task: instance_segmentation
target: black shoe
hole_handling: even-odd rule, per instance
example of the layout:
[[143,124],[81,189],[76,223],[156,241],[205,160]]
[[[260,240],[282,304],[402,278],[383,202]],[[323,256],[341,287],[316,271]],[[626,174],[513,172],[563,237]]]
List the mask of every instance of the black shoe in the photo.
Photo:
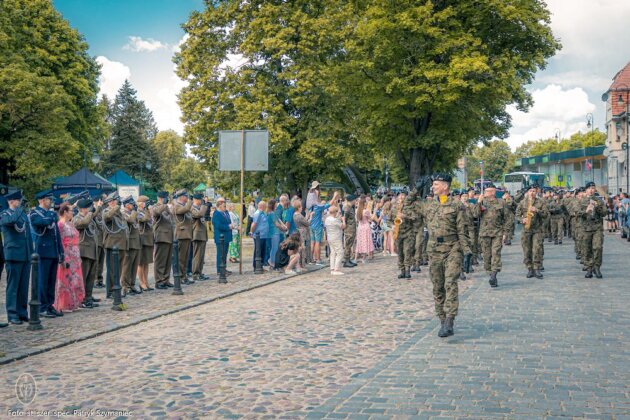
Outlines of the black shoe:
[[19,319],[24,322],[29,322],[29,317],[27,316],[20,316]]
[[445,320],[445,328],[447,336],[451,336],[454,335],[454,318],[449,316],[447,316]]
[[539,271],[541,270],[535,270],[534,273],[535,277],[539,279],[542,279],[543,278],[543,274]]
[[181,284],[184,285],[188,285],[193,284],[189,281],[187,280],[189,279],[185,279],[181,281]]
[[563,243],[562,240],[559,240],[558,243],[560,245]]
[[62,317],[64,315],[62,311],[59,311],[54,308],[51,308],[50,311],[51,312],[56,316],[58,317]]
[[128,290],[124,288],[121,291],[121,297],[124,298],[127,296],[128,292]]
[[403,268],[400,273],[397,277],[399,279],[404,279],[405,277],[405,271]]
[[142,292],[141,290],[136,288],[137,287],[133,287],[128,291],[132,294],[137,295],[142,294]]
[[0,322],[0,328],[4,328],[8,326],[8,323]]
[[92,297],[91,296],[90,301],[94,303],[101,302],[101,299],[100,298],[96,298]]
[[588,269],[588,268],[584,266],[583,268],[582,266],[582,271],[587,271]]
[[168,289],[169,287],[165,284],[157,284],[156,287],[156,289],[165,290],[163,289]]
[[585,275],[585,278],[591,278],[593,277],[593,273],[591,269],[587,269],[587,271]]
[[90,309],[94,308],[98,306],[98,304],[93,304],[92,302],[88,301],[87,302],[83,302],[81,305],[81,308],[85,308]]
[[167,282],[165,284],[168,288],[172,288],[175,286],[172,284],[173,283]]
[[9,319],[9,323],[15,325],[22,325],[23,323],[24,322],[19,319]]
[[467,279],[465,274],[463,273],[465,272],[460,272],[459,280],[462,281],[466,280]]
[[603,277],[599,267],[598,266],[594,266],[593,268],[593,272],[596,278],[601,278]]
[[535,275],[534,271],[531,269],[529,269],[527,274],[526,277],[529,278],[533,278]]
[[497,273],[496,271],[493,271],[490,276],[489,282],[490,286],[494,288],[498,287],[498,282],[496,277]]
[[506,244],[507,245],[511,245],[512,244],[511,240],[508,240]]
[[93,286],[96,288],[103,288],[106,286],[101,282],[97,283]]
[[343,264],[343,267],[346,268],[354,268],[355,266],[348,262],[347,262]]
[[405,278],[410,279],[411,277],[411,275],[410,268],[406,268],[405,271]]
[[580,255],[576,255],[576,260],[580,260],[581,259]]
[[554,240],[554,245],[558,245],[558,240]]
[[41,317],[50,318],[56,318],[56,315],[50,311],[46,311],[46,312],[39,313]]
[[441,321],[441,327],[438,333],[438,336],[444,338],[442,337],[447,337],[448,335],[445,324],[446,324],[445,320],[443,318]]

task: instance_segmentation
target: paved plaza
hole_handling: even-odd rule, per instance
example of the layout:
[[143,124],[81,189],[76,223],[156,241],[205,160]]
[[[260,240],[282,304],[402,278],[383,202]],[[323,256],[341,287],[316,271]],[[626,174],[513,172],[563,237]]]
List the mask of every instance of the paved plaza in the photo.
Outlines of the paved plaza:
[[[87,415],[91,410],[112,411],[113,417],[228,418],[597,418],[630,418],[630,284],[624,262],[630,257],[630,247],[615,235],[606,236],[603,279],[585,279],[573,256],[571,240],[559,246],[548,245],[545,251],[545,279],[526,279],[519,243],[504,248],[504,268],[498,289],[490,289],[480,267],[468,280],[460,283],[462,298],[453,338],[438,339],[428,269],[408,280],[397,280],[395,258],[381,256],[341,277],[331,278],[327,269],[289,278],[271,274],[231,278],[224,291],[213,281],[186,287],[182,302],[167,293],[129,299],[130,311],[118,314],[105,307],[91,312],[84,310],[47,322],[45,331],[31,332],[14,327],[0,331],[0,341],[8,356],[19,354],[27,348],[15,335],[28,342],[37,334],[41,353],[0,365],[0,417],[50,410]],[[20,375],[31,374],[37,387],[33,401],[28,406],[18,400],[15,386]],[[83,341],[68,344],[74,328]],[[179,305],[191,308],[156,315]],[[134,299],[153,310],[134,308]]]

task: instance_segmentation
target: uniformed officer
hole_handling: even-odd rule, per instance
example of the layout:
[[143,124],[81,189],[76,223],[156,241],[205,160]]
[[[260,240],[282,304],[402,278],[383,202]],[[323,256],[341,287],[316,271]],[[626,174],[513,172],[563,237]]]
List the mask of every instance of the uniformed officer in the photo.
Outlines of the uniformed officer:
[[[423,265],[423,250],[426,250],[426,247],[424,235],[424,231],[425,225],[424,220],[419,209],[416,209],[416,213],[418,217],[416,222],[415,233],[415,243],[414,260],[414,264],[410,271],[421,272],[421,265]],[[420,207],[421,203],[418,198],[414,204],[416,207]]]
[[446,337],[454,334],[454,319],[458,312],[458,280],[461,270],[463,258],[463,254],[467,255],[472,254],[465,229],[464,208],[461,203],[448,195],[451,181],[451,176],[447,174],[434,174],[432,186],[435,198],[423,202],[421,209],[429,234],[428,244],[430,277],[433,284],[433,292],[436,314],[441,319],[441,327],[438,333],[439,337]]
[[105,259],[104,236],[105,238],[104,223],[102,218],[103,208],[104,210],[103,201],[107,196],[107,194],[102,194],[97,202],[100,207],[99,211],[95,212],[94,219],[97,228],[96,232],[97,254],[96,282],[95,286],[96,288],[105,288],[103,273],[106,265],[105,263]]
[[491,183],[486,186],[484,191],[484,195],[480,197],[477,203],[473,208],[473,216],[480,220],[479,234],[485,271],[490,274],[489,283],[491,287],[498,287],[497,274],[502,269],[501,253],[504,235],[507,235],[510,229],[510,222],[509,211],[504,201],[496,198],[496,186]]
[[603,200],[596,197],[596,186],[594,182],[588,182],[585,187],[585,196],[579,200],[577,207],[577,213],[581,221],[582,247],[581,253],[584,258],[584,264],[587,270],[585,277],[592,278],[594,273],[597,278],[603,278],[600,269],[602,262],[603,240],[604,242],[603,227],[603,220],[607,213],[607,210]]
[[343,267],[348,268],[356,267],[356,263],[352,261],[352,251],[356,237],[357,226],[355,205],[357,198],[355,195],[351,194],[346,197],[346,202],[343,209],[343,216],[345,225],[344,232],[344,262]]
[[95,214],[101,210],[100,203],[95,206],[94,211],[90,211],[93,204],[92,199],[82,199],[77,202],[78,213],[73,217],[73,223],[79,234],[79,248],[81,259],[81,264],[85,293],[84,301],[82,303],[81,307],[86,308],[92,308],[100,306],[96,302],[101,300],[93,297],[93,288],[96,280],[98,261],[97,227],[94,218]]
[[174,202],[173,209],[176,225],[175,236],[179,242],[179,251],[178,258],[180,274],[184,279],[181,284],[193,284],[194,280],[188,277],[184,277],[187,273],[187,265],[191,247],[193,222],[191,212],[192,202],[189,198],[186,189],[181,189],[173,195]]
[[511,245],[515,230],[515,217],[516,203],[514,199],[510,194],[509,191],[505,191],[505,192],[502,198],[506,205],[506,209],[508,210],[508,214],[509,222],[510,227],[506,235],[504,242],[505,245]]
[[139,225],[137,219],[138,213],[137,213],[135,201],[131,195],[122,200],[123,208],[121,212],[124,220],[127,224],[128,230],[128,249],[122,263],[122,294],[124,298],[129,293],[134,295],[143,293],[135,286],[135,282],[139,259],[139,254],[142,248],[139,230]]
[[538,188],[538,184],[532,184],[529,188],[524,198],[520,202],[516,211],[516,216],[523,224],[523,229],[521,239],[524,257],[524,263],[528,269],[527,278],[537,277],[538,278],[543,278],[541,271],[543,260],[544,234],[544,227],[545,219],[549,213],[547,206],[543,199],[537,196]]
[[153,228],[155,245],[154,274],[156,286],[157,289],[166,289],[174,286],[170,281],[169,283],[172,261],[174,230],[174,219],[172,214],[168,205],[168,192],[164,191],[160,191],[157,195],[157,203],[153,208]]
[[580,260],[582,263],[581,246],[581,229],[582,231],[581,224],[582,226],[581,219],[578,215],[578,204],[581,198],[584,197],[584,190],[581,188],[576,188],[574,197],[570,201],[567,209],[570,215],[572,231],[572,235],[574,242],[574,251],[576,256],[576,260]]
[[478,257],[480,257],[479,240],[479,221],[473,214],[473,208],[476,203],[478,199],[478,194],[473,187],[468,187],[468,197],[467,204],[465,207],[468,213],[470,222],[468,225],[468,232],[467,232],[470,243],[471,250],[473,255],[472,258],[472,265],[478,265]]
[[417,197],[417,193],[414,189],[406,198],[398,212],[397,216],[401,221],[398,231],[398,235],[396,239],[396,245],[398,252],[398,267],[400,271],[398,278],[411,278],[410,270],[412,265],[414,264],[416,232],[419,228],[417,219],[422,217],[416,204]]
[[32,241],[28,218],[21,207],[22,193],[18,191],[5,196],[8,203],[8,208],[0,212],[0,225],[4,241],[4,250],[7,272],[6,305],[7,316],[9,323],[18,325],[28,320],[28,295],[30,272],[30,260],[33,250]]
[[191,213],[193,220],[193,230],[192,239],[193,257],[192,272],[194,281],[210,279],[203,272],[206,247],[208,239],[208,235],[206,223],[207,211],[210,207],[205,203],[203,203],[203,195],[199,193],[193,195],[193,204],[191,208]]
[[43,317],[53,318],[59,316],[63,316],[63,312],[57,311],[54,307],[56,281],[58,264],[62,264],[65,260],[63,247],[61,242],[61,238],[57,223],[58,219],[58,214],[51,210],[53,195],[52,191],[48,190],[36,194],[39,205],[35,207],[29,215],[29,219],[34,237],[35,244],[34,245],[35,252],[39,254],[40,260],[38,277],[40,308]]
[[153,263],[154,239],[152,224],[151,208],[147,207],[149,199],[146,195],[140,195],[137,200],[137,219],[139,227],[139,231],[141,246],[138,259],[138,275],[140,282],[141,291],[150,291],[154,289],[149,286],[148,279],[148,274],[149,264]]
[[124,274],[122,268],[125,255],[128,249],[128,225],[121,212],[119,201],[119,196],[116,191],[107,196],[103,203],[108,206],[103,211],[103,223],[105,235],[104,238],[104,247],[106,250],[106,257],[108,262],[107,281],[107,297],[110,298],[113,291],[114,279],[114,266],[115,262],[112,257],[112,252],[115,246],[119,251],[119,257],[117,262],[119,269],[119,281],[122,285],[122,278]]
[[566,210],[564,204],[562,197],[559,193],[553,193],[553,194],[549,202],[549,209],[550,215],[551,234],[554,244],[562,244],[564,233],[564,215]]

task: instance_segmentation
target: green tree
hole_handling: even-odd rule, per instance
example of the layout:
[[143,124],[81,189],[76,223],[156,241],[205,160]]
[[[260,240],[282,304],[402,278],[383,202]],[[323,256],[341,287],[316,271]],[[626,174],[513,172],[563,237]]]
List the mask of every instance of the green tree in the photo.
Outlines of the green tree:
[[[109,175],[120,168],[137,179],[143,177],[142,181],[149,182],[151,186],[157,188],[162,185],[162,179],[160,175],[160,168],[156,150],[153,141],[157,133],[157,129],[152,114],[141,100],[137,98],[136,91],[127,80],[119,90],[110,111],[112,120],[109,147],[105,153],[104,168]],[[151,164],[151,171],[146,168],[147,162]]]
[[535,72],[542,68],[559,47],[549,27],[550,14],[542,0],[510,2],[491,0],[441,0],[389,2],[378,0],[346,2],[351,12],[333,16],[351,20],[339,23],[338,27],[351,28],[351,34],[344,33],[343,60],[338,60],[335,75],[330,81],[329,90],[343,92],[355,106],[350,116],[341,114],[373,147],[394,153],[405,169],[411,185],[420,176],[438,169],[451,169],[455,160],[473,143],[506,137],[511,122],[505,106],[515,104],[519,110],[527,110],[532,101],[524,87],[533,81]]
[[172,169],[171,176],[167,180],[167,187],[171,190],[176,190],[182,188],[190,190],[194,189],[201,182],[206,183],[208,180],[208,176],[203,164],[196,159],[188,157],[178,161]]
[[11,173],[12,183],[26,190],[27,196],[44,187],[55,177],[68,174],[83,163],[83,157],[95,147],[94,140],[99,116],[96,108],[98,65],[88,53],[88,47],[81,35],[69,25],[47,0],[1,0],[0,5],[0,159],[13,169]]
[[161,174],[167,185],[167,189],[170,184],[175,167],[184,159],[186,158],[186,146],[182,137],[173,130],[159,131],[153,141],[154,148],[158,151],[158,160]]
[[552,138],[528,141],[520,146],[516,149],[514,155],[519,158],[531,156],[536,156],[588,147],[600,146],[605,144],[606,140],[606,133],[597,130],[584,133],[580,132],[574,133],[571,137],[560,139]]
[[475,180],[480,178],[480,162],[484,161],[484,178],[495,182],[499,182],[503,179],[503,175],[510,172],[514,165],[515,158],[507,142],[500,140],[496,140],[480,147],[475,147],[472,152],[466,156],[467,160],[466,165],[468,182],[471,183]]

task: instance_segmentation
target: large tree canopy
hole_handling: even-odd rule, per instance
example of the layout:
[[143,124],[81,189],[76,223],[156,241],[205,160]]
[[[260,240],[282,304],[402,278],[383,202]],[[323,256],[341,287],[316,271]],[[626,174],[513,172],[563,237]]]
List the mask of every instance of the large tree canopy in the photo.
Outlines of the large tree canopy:
[[98,65],[87,53],[88,47],[80,34],[69,26],[48,0],[1,0],[0,5],[0,160],[14,168],[12,174],[16,185],[26,189],[27,195],[45,186],[51,175],[67,175],[83,161],[84,151],[91,149],[99,118],[96,106]]

